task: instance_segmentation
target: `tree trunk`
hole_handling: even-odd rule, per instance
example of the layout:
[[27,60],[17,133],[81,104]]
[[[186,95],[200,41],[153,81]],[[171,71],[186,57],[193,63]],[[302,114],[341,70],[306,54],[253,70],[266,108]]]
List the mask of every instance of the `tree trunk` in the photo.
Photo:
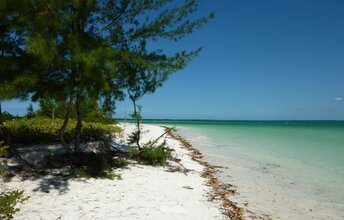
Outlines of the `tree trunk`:
[[81,134],[82,124],[81,107],[81,94],[79,82],[80,78],[79,78],[77,83],[77,87],[76,106],[77,122],[75,132],[75,146],[74,153],[76,153],[80,152]]
[[59,139],[61,144],[65,150],[68,155],[69,153],[70,155],[71,151],[65,140],[64,135],[66,129],[71,115],[72,105],[73,107],[74,93],[75,76],[72,72],[71,84],[69,98],[69,102],[67,106],[67,112],[65,116],[63,124],[59,131]]
[[80,0],[73,0],[73,16],[75,16],[73,24],[72,29],[73,34],[77,37],[76,45],[76,48],[73,48],[72,52],[73,70],[75,72],[76,86],[76,110],[77,122],[75,130],[75,144],[74,153],[76,153],[80,152],[81,134],[82,125],[81,106],[81,84],[80,86],[81,74],[80,69],[81,69],[79,61],[74,60],[74,56],[78,53],[81,52],[77,49],[82,46],[78,44],[81,42],[79,42],[80,38],[79,33],[82,33],[84,28],[84,24],[80,15],[79,7],[78,6],[80,2],[78,1]]
[[137,137],[136,142],[139,150],[141,150],[140,140],[141,136],[140,138],[141,131],[140,126],[140,120],[137,110],[136,101],[133,97],[132,99],[134,107],[134,113],[136,121],[137,127]]

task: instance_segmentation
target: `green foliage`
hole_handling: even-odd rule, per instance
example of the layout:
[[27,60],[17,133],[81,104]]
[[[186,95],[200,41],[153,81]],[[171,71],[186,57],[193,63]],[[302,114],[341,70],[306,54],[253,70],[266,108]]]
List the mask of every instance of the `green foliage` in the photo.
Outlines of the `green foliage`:
[[27,6],[27,1],[21,0],[16,1],[1,1],[0,10],[0,64],[1,68],[0,75],[0,101],[16,98],[23,98],[27,97],[28,88],[31,86],[31,80],[25,80],[29,74],[30,70],[28,63],[31,63],[31,59],[25,52],[25,33],[24,28],[27,24],[27,21],[23,21],[22,16]]
[[[6,151],[9,147],[9,146],[4,145],[4,142],[2,141],[0,141],[0,157],[4,155],[5,155]],[[8,173],[4,166],[1,163],[0,166],[0,176],[5,177],[7,177]]]
[[[10,99],[17,98],[47,101],[41,113],[53,119],[55,114],[55,104],[48,101],[50,99],[68,106],[64,116],[67,125],[71,108],[77,116],[78,125],[75,130],[75,145],[77,150],[80,140],[80,132],[82,125],[82,121],[98,121],[108,120],[114,108],[115,100],[122,98],[124,89],[135,96],[135,102],[145,94],[154,92],[173,73],[184,68],[189,61],[200,53],[200,48],[193,51],[178,51],[174,53],[169,53],[160,48],[155,50],[150,44],[159,39],[178,41],[206,23],[215,15],[212,13],[204,17],[191,17],[196,11],[198,7],[198,0],[188,0],[180,2],[173,2],[169,0],[140,1],[136,0],[120,1],[109,0],[105,1],[78,1],[62,0],[58,1],[18,0],[16,1],[3,1],[0,6],[0,65],[3,69],[0,73],[0,101]],[[104,102],[98,105],[103,108],[89,108],[88,104]],[[31,107],[28,113],[28,118],[35,117]],[[63,140],[64,126],[61,132],[61,142],[67,150]]]
[[[59,107],[61,110],[61,107],[64,109],[66,108],[63,106],[61,106],[52,98],[47,97],[47,98],[39,100],[39,108],[36,114],[40,116],[44,116],[49,118],[53,120],[55,119],[56,111]],[[62,118],[62,114],[61,117],[59,118]]]
[[[112,113],[113,113],[112,109],[113,107],[110,109],[108,109],[100,103],[95,100],[84,100],[82,103],[81,115],[84,121],[89,122],[107,123],[111,123],[112,121]],[[77,116],[72,115],[72,119],[73,118]]]
[[[102,154],[96,154],[93,153],[89,154],[85,154],[80,156],[80,155],[78,157],[79,163],[77,163],[78,168],[73,171],[73,176],[76,178],[105,178],[110,179],[119,178],[120,180],[120,175],[114,173],[114,170],[120,168],[124,167],[128,165],[127,161],[123,159],[118,159],[111,157],[113,156]],[[82,161],[80,161],[80,157],[82,158]]]
[[137,160],[141,159],[140,158],[140,150],[136,147],[131,147],[129,150],[129,158]]
[[[81,113],[83,121],[87,122],[110,123],[114,123],[111,115],[111,111],[103,108],[97,101],[93,100],[85,100],[82,105]],[[59,101],[57,101],[50,97],[50,98],[39,99],[39,108],[36,113],[37,116],[50,118],[51,119],[60,118],[64,118],[66,111],[66,103]],[[72,108],[71,117],[72,119],[76,119],[76,115],[75,108]]]
[[[9,137],[10,135],[12,143],[29,144],[36,144],[49,143],[58,141],[58,132],[63,122],[62,119],[57,119],[53,120],[45,118],[36,117],[31,119],[23,118],[5,122],[4,126],[7,130]],[[121,131],[121,130],[118,126],[109,124],[91,123],[84,123],[84,127],[82,129],[82,134],[83,140],[88,141],[104,140],[108,137],[110,133],[117,133]],[[74,137],[74,130],[76,123],[75,121],[71,121],[68,125],[65,135],[67,141],[72,141]],[[2,138],[0,132],[0,139]]]
[[139,135],[140,131],[138,130],[135,130],[128,136],[127,143],[130,145],[138,143],[136,142],[139,141]]
[[35,111],[34,112],[33,107],[31,103],[30,104],[27,109],[27,113],[26,116],[28,119],[33,118],[36,116]]
[[172,158],[172,153],[173,149],[166,147],[166,143],[164,142],[161,144],[157,145],[153,145],[149,142],[143,146],[140,150],[136,148],[131,148],[129,152],[129,157],[137,160],[141,163],[146,164],[144,165],[158,166],[162,166],[167,164],[167,160]]
[[[26,197],[22,194],[25,193],[22,191],[15,190],[7,192],[2,192],[0,195],[0,219],[12,219],[14,214],[19,211],[19,208],[16,208],[17,204],[19,204],[24,202],[30,197]],[[8,146],[4,146],[4,142],[0,142],[0,156],[4,155],[6,153],[6,149],[8,149]],[[0,175],[4,177],[6,177],[7,173],[6,169],[0,164]]]
[[0,194],[0,218],[3,219],[12,219],[14,214],[19,211],[19,208],[16,208],[17,205],[24,202],[29,199],[29,197],[25,197],[23,191],[15,190],[7,192]]
[[[16,1],[6,1],[1,4],[0,16],[1,20],[0,29],[0,48],[1,52],[0,65],[3,69],[0,73],[0,100],[19,98],[26,99],[30,96],[33,101],[50,99],[64,104],[65,112],[64,117],[66,126],[71,115],[79,122],[75,128],[75,150],[79,150],[82,121],[98,121],[108,120],[115,106],[115,100],[121,99],[124,95],[123,90],[127,91],[134,104],[145,94],[155,92],[172,73],[182,69],[200,52],[200,48],[190,51],[178,51],[171,53],[160,48],[155,50],[151,43],[160,39],[178,41],[206,23],[214,16],[213,12],[204,17],[191,16],[198,9],[198,0],[188,0],[176,2],[165,0],[140,1],[136,0],[120,1],[107,0],[103,1],[77,1],[63,0],[57,1],[20,0]],[[41,113],[54,120],[55,106],[47,102]],[[46,138],[39,135],[43,133],[38,128],[38,132],[23,134],[25,141],[30,134],[39,134],[37,139],[51,140],[55,136],[49,131]],[[71,139],[69,130],[64,138],[65,126],[63,126],[60,133],[61,144],[69,151],[64,139],[69,140]],[[99,103],[102,108],[89,108],[88,104]],[[139,132],[139,111],[135,111]],[[29,118],[34,116],[31,108],[28,115]],[[140,131],[137,143],[139,147]]]
[[14,119],[18,119],[19,117],[20,116],[15,116],[5,111],[3,112],[2,113],[2,119],[3,123],[5,121],[13,120]]
[[6,152],[6,151],[9,147],[10,146],[5,146],[3,141],[0,141],[0,156],[3,156]]
[[105,172],[97,173],[93,173],[87,170],[83,169],[76,169],[75,171],[74,169],[73,176],[75,178],[82,178],[89,179],[93,178],[98,179],[108,179],[112,180],[116,178],[119,179],[121,179],[121,176],[118,174]]

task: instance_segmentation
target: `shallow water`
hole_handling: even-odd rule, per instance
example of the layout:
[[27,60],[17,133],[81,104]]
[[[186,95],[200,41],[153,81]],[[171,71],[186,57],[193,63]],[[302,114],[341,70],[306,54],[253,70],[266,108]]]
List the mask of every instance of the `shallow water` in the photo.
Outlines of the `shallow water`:
[[181,135],[185,137],[205,154],[208,160],[219,165],[228,166],[228,169],[223,169],[219,176],[223,181],[235,184],[239,194],[233,200],[248,208],[253,213],[247,213],[248,217],[262,216],[262,214],[267,214],[277,219],[344,219],[344,122],[322,121],[211,121],[144,121],[148,123],[155,123],[173,125],[177,126]]

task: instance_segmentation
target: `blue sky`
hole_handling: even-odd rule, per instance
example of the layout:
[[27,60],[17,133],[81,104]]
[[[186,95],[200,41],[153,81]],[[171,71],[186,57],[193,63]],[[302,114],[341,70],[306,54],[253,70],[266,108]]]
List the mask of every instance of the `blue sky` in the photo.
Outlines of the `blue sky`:
[[[259,0],[202,0],[197,15],[204,15],[213,10],[217,11],[216,17],[201,29],[177,43],[162,41],[153,46],[164,49],[168,52],[194,49],[200,46],[205,47],[200,56],[194,59],[187,68],[172,75],[165,85],[153,94],[145,96],[140,102],[144,118],[181,118],[204,119],[257,119],[261,120],[296,119],[329,119],[344,120],[344,1],[326,0]],[[3,105],[4,110],[17,114],[21,114],[26,111],[27,103],[10,102]],[[123,117],[133,111],[130,101],[124,101],[117,104],[116,117]]]

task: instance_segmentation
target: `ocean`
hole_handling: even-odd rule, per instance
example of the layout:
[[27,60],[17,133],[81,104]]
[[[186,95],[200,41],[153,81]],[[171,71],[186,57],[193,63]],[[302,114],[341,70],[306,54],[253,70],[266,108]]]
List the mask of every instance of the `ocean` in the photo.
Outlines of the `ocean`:
[[251,212],[246,215],[253,217],[269,215],[273,218],[286,219],[344,219],[344,121],[223,121],[201,120],[144,120],[144,123],[176,126],[178,133],[188,140],[205,154],[207,160],[217,165],[228,167],[219,173],[221,180],[235,185],[238,193],[233,199],[240,204],[247,206]]

